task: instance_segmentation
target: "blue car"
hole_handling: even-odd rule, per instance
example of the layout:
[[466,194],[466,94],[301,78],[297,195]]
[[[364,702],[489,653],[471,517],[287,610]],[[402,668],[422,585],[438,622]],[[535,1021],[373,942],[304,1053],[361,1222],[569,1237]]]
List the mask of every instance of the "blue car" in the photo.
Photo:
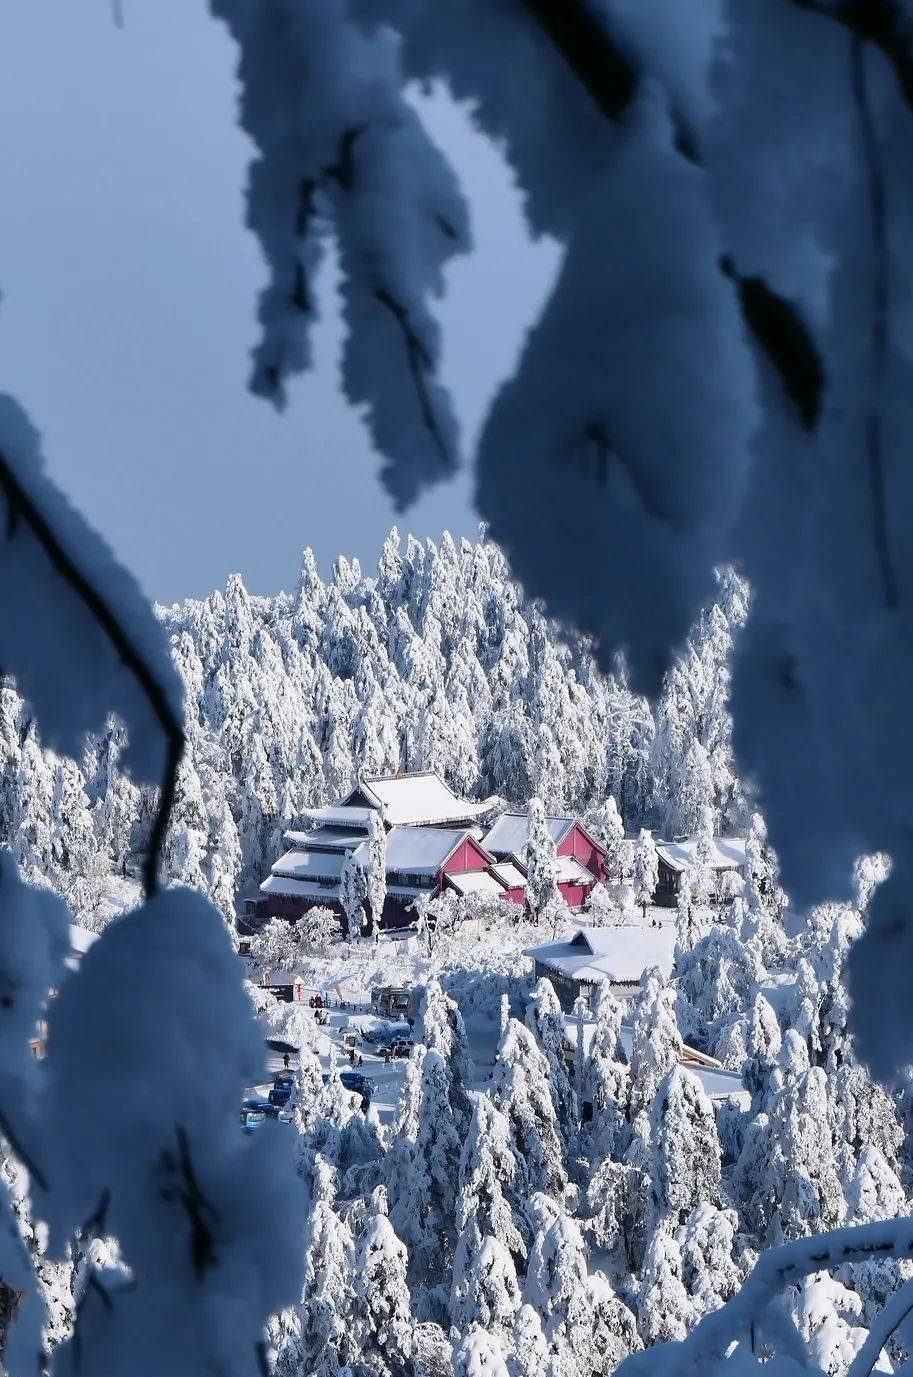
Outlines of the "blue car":
[[250,1096],[242,1102],[242,1111],[262,1115],[269,1118],[277,1118],[280,1107],[272,1101],[258,1096]]
[[274,1106],[278,1109],[286,1106],[291,1098],[293,1087],[293,1083],[282,1083],[273,1085],[269,1092],[268,1099],[270,1105]]
[[361,1094],[369,1099],[375,1087],[370,1079],[359,1072],[351,1071],[341,1071],[340,1076],[341,1083],[346,1089]]

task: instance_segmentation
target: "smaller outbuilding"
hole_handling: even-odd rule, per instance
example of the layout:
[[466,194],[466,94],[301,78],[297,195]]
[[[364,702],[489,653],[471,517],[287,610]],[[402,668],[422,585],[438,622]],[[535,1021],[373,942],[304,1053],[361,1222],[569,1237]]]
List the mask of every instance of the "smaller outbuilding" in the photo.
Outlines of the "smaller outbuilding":
[[[658,863],[658,882],[653,903],[662,906],[672,906],[676,904],[682,874],[698,863],[697,853],[698,837],[673,841],[656,841]],[[746,855],[746,845],[744,839],[723,837],[714,839],[709,867],[716,874],[718,887],[726,873],[740,873],[744,870]]]
[[582,996],[589,1007],[594,1008],[596,991],[602,982],[607,981],[616,997],[623,1000],[632,998],[640,989],[644,972],[656,965],[668,979],[674,965],[675,925],[671,924],[657,928],[631,924],[609,927],[580,927],[568,938],[528,948],[525,954],[534,959],[536,979],[544,977],[550,981],[565,1012],[571,1012],[577,999]]

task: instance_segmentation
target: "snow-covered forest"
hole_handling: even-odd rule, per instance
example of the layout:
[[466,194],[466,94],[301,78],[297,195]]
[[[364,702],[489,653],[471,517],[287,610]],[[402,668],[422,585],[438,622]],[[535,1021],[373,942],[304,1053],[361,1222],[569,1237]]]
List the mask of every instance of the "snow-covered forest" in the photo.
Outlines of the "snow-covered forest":
[[[885,867],[880,857],[859,863],[854,905],[824,904],[799,922],[787,923],[773,855],[757,817],[750,822],[745,880],[722,906],[711,906],[698,865],[673,914],[677,937],[673,978],[648,970],[640,994],[626,1010],[604,985],[594,1011],[565,1016],[547,979],[534,984],[522,946],[537,936],[534,925],[447,936],[426,953],[421,939],[310,946],[299,959],[313,989],[349,989],[394,975],[420,992],[413,1049],[385,1120],[341,1082],[342,1047],[305,1004],[283,1004],[253,983],[247,989],[264,1032],[300,1049],[292,1060],[291,1122],[256,1129],[291,1151],[306,1193],[298,1240],[304,1264],[300,1297],[270,1319],[263,1361],[279,1377],[530,1377],[609,1377],[629,1355],[702,1332],[698,1323],[736,1295],[763,1251],[844,1225],[876,1226],[908,1211],[913,1193],[909,1089],[883,1090],[857,1061],[847,1027],[846,958]],[[823,1374],[868,1373],[866,1335],[887,1301],[903,1308],[913,1264],[885,1256],[876,1247],[823,1268],[822,1248],[784,1290],[782,1311],[765,1313],[750,1341],[760,1360],[795,1336]],[[44,1260],[42,1235],[30,1223],[25,1171],[3,1160],[20,1227],[36,1254],[49,1343],[66,1338],[94,1283],[119,1298],[129,1281],[114,1244],[97,1224],[67,1262]],[[703,1075],[689,1048],[714,1055],[737,1075],[728,1092]],[[889,1336],[880,1371],[897,1371],[910,1354],[904,1331]]]
[[[340,796],[360,775],[433,767],[464,797],[495,795],[523,808],[534,794],[552,811],[592,812],[614,796],[628,832],[648,824],[670,835],[694,833],[708,805],[721,831],[743,828],[748,817],[733,767],[727,699],[732,641],[746,618],[747,588],[731,571],[720,577],[717,600],[702,616],[668,675],[656,709],[629,689],[621,659],[612,674],[602,674],[584,637],[565,638],[538,605],[524,598],[495,543],[402,540],[392,531],[374,575],[341,557],[325,582],[306,550],[298,591],[269,599],[249,595],[238,575],[207,599],[159,610],[186,693],[188,740],[163,860],[167,877],[206,892],[230,920],[238,897],[262,878],[277,853],[282,830],[300,820],[302,809]],[[0,698],[1,841],[10,845],[25,875],[64,894],[77,921],[96,929],[117,906],[117,877],[135,877],[154,814],[154,795],[137,789],[117,764],[123,733],[114,721],[103,739],[92,739],[81,764],[40,751],[40,728],[8,685]]]
[[[48,476],[38,425],[13,398],[0,395],[0,663],[17,690],[2,690],[3,838],[0,852],[0,1314],[5,1368],[28,1377],[859,1377],[912,1370],[911,1067],[913,1056],[912,0],[210,0],[237,54],[238,122],[251,150],[243,216],[263,251],[251,391],[281,408],[297,377],[312,364],[317,274],[332,245],[343,324],[339,389],[365,425],[371,463],[400,511],[465,458],[439,298],[456,294],[451,260],[472,250],[471,209],[482,188],[463,185],[414,92],[461,102],[479,136],[497,146],[530,234],[558,245],[558,273],[507,374],[487,377],[486,411],[473,433],[475,497],[482,518],[529,595],[591,640],[562,640],[543,612],[520,598],[495,547],[387,545],[376,580],[341,560],[328,583],[305,561],[296,595],[261,600],[236,581],[205,602],[155,615],[128,573]],[[436,939],[434,953],[382,937],[383,951],[423,996],[386,1120],[345,1091],[331,1034],[306,1006],[291,1009],[243,978],[225,928],[282,829],[309,800],[330,797],[363,768],[433,765],[466,794],[490,790],[595,815],[614,798],[629,830],[644,826],[673,831],[743,828],[749,842],[743,885],[711,905],[702,853],[679,891],[672,974],[644,974],[629,1028],[604,990],[589,1024],[582,1010],[568,1020],[519,949],[539,931],[519,927]],[[280,1033],[293,1056],[286,1123],[243,1135],[238,1106],[251,1088],[262,1088],[265,1032]],[[326,991],[345,971],[369,973],[374,945],[312,953],[309,978]],[[70,919],[104,928],[74,972]],[[643,827],[637,876],[645,923],[653,843]],[[104,372],[94,317],[84,334],[89,365]],[[741,1084],[727,1102],[712,1093],[713,1073]],[[308,463],[327,462],[318,420]],[[150,390],[169,390],[143,352]]]
[[[426,954],[418,937],[397,949],[395,971],[423,992],[417,1042],[389,1123],[342,1087],[312,1013],[248,986],[261,1021],[301,1048],[293,1096],[296,1163],[308,1193],[301,1300],[271,1320],[266,1361],[282,1377],[369,1375],[607,1377],[627,1355],[691,1333],[700,1319],[734,1296],[762,1250],[846,1223],[871,1224],[906,1211],[913,1196],[913,1159],[904,1132],[913,1108],[907,1090],[883,1091],[856,1059],[847,1027],[846,958],[885,865],[878,859],[859,863],[856,902],[790,915],[761,819],[752,813],[733,770],[727,697],[731,650],[748,613],[748,588],[730,571],[668,673],[655,709],[628,689],[622,662],[604,676],[584,638],[566,638],[517,587],[496,544],[403,541],[392,531],[375,576],[342,558],[323,582],[307,552],[296,593],[252,598],[237,576],[207,600],[159,610],[187,696],[188,745],[164,856],[169,879],[202,889],[232,921],[238,891],[256,881],[301,808],[340,795],[360,773],[436,767],[460,793],[576,809],[599,831],[607,800],[615,799],[630,835],[646,824],[671,834],[732,829],[748,834],[746,873],[719,908],[698,866],[679,893],[673,978],[650,972],[632,1009],[624,1011],[605,987],[592,1024],[565,1018],[547,981],[534,986],[522,947],[536,930],[505,920],[481,941],[452,930]],[[11,686],[3,690],[3,815],[7,841],[27,878],[60,891],[78,921],[99,928],[130,901],[156,801],[117,766],[124,732],[114,721],[78,764],[41,749],[37,728]],[[910,1263],[876,1259],[816,1272],[786,1293],[786,1309],[811,1354],[826,1373],[845,1373],[884,1302],[913,1274]],[[66,1337],[91,1277],[120,1275],[116,1249],[101,1236],[67,1262],[44,1262],[24,1194],[26,1175],[8,1156],[4,1167],[24,1232],[36,1250],[50,1342]],[[337,988],[366,957],[360,946],[332,948],[328,932],[300,958],[312,981]],[[743,1096],[711,1100],[683,1043],[740,1074]],[[888,1345],[894,1365],[908,1354],[902,1334]],[[620,921],[594,905],[589,922]],[[491,1041],[491,1067],[472,1064]]]

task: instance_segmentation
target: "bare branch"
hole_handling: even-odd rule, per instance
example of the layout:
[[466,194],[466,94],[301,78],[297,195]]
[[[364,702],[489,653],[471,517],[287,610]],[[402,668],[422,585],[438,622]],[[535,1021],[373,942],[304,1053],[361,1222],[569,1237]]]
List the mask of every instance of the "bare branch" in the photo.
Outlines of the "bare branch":
[[856,37],[852,46],[852,90],[859,118],[868,187],[870,228],[872,243],[871,319],[869,369],[869,392],[866,420],[866,445],[874,543],[886,607],[897,607],[898,587],[888,540],[881,419],[887,361],[889,282],[889,259],[887,239],[885,190],[878,142],[868,96],[865,68],[865,49],[861,38]]
[[633,98],[639,84],[639,73],[611,39],[604,22],[594,12],[587,0],[524,0],[527,9],[544,31],[601,112],[612,121],[618,120]]
[[374,293],[375,299],[393,315],[401,329],[406,347],[407,360],[414,382],[424,423],[442,456],[445,466],[452,467],[452,460],[439,426],[428,392],[425,374],[434,367],[427,350],[411,325],[405,308],[384,288],[377,288]]
[[104,633],[127,670],[133,675],[146,697],[167,741],[167,759],[159,804],[144,865],[144,887],[147,898],[158,891],[158,862],[175,793],[177,771],[184,745],[183,727],[174,714],[163,689],[113,611],[64,549],[48,522],[22,486],[4,455],[0,451],[0,485],[6,496],[9,508],[8,529],[14,533],[17,521],[25,521],[61,579],[84,604]]
[[913,41],[909,27],[894,0],[842,0],[841,4],[829,0],[790,0],[799,8],[831,20],[845,27],[860,41],[869,42],[880,51],[892,68],[906,103],[913,109]]

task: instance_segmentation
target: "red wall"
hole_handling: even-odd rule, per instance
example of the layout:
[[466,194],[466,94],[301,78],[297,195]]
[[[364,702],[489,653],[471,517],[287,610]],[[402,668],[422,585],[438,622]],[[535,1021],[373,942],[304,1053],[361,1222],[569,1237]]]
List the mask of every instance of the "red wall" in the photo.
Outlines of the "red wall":
[[606,874],[605,863],[605,853],[586,834],[576,822],[570,831],[557,848],[557,854],[575,858],[596,876],[597,880],[604,878]]
[[583,907],[591,887],[580,883],[559,883],[558,888],[566,904],[573,909]]
[[487,869],[490,861],[485,852],[471,837],[467,837],[448,860],[440,873],[439,882],[443,884],[443,875],[448,874],[454,874]]

